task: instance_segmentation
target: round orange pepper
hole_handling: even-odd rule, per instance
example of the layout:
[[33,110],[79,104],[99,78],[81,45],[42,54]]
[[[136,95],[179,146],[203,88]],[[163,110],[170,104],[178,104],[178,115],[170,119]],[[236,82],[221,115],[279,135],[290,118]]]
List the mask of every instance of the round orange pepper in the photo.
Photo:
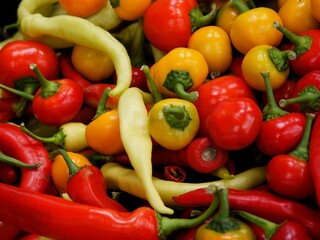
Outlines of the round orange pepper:
[[103,8],[106,4],[108,0],[59,0],[59,3],[66,12],[71,15],[81,17],[87,17],[97,12]]

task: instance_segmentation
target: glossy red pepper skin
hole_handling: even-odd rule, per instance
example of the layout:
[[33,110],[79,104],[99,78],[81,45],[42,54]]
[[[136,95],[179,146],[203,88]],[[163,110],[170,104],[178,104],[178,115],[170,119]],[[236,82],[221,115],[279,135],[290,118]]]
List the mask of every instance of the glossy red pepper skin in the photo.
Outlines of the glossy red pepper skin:
[[82,89],[89,86],[92,83],[86,79],[79,74],[76,70],[72,64],[71,60],[71,56],[69,52],[62,52],[58,59],[59,63],[59,66],[62,76],[67,79],[70,79],[76,82],[80,87]]
[[[152,164],[155,166],[162,166],[173,165],[190,168],[198,172],[203,173],[209,173],[225,165],[228,159],[228,151],[225,150],[217,146],[210,138],[206,137],[195,138],[190,144],[184,148],[180,150],[170,150],[162,147],[158,145],[153,145],[152,158]],[[122,153],[114,156],[114,161],[119,163],[126,164],[130,164],[129,158],[126,153]]]
[[214,107],[217,103],[226,99],[240,97],[246,97],[256,100],[255,96],[252,90],[246,83],[243,79],[237,76],[229,75],[225,75],[227,76],[222,76],[209,81],[201,85],[197,90],[199,94],[198,99],[194,103],[198,111],[200,119],[200,126],[198,136],[210,136],[206,127],[206,121],[208,116]]
[[83,93],[79,85],[72,80],[68,79],[61,79],[57,80],[52,81],[60,85],[58,91],[49,97],[43,97],[41,94],[41,87],[37,91],[34,96],[32,103],[32,107],[34,115],[44,124],[56,126],[60,126],[68,122],[74,118],[81,108],[84,98]]
[[177,182],[184,182],[186,180],[186,176],[187,176],[186,172],[183,167],[177,166],[169,165],[164,167],[164,178],[167,180]]
[[76,239],[80,240],[93,239],[97,240],[101,239],[124,240],[139,240],[143,239],[154,240],[158,240],[158,227],[157,218],[154,210],[147,207],[141,207],[132,212],[119,212],[115,210],[99,208],[73,202],[57,197],[21,189],[5,184],[0,184],[0,192],[4,195],[0,199],[0,220],[16,225],[25,231],[35,233],[39,235],[54,239]]
[[[304,204],[284,198],[268,192],[256,190],[243,190],[229,189],[229,200],[230,208],[232,209],[245,211],[279,224],[284,221],[295,221],[304,227],[309,235],[314,239],[320,239],[320,231],[319,227],[320,221],[320,212]],[[173,197],[174,200],[180,205],[188,207],[193,207],[208,206],[212,200],[212,196],[206,193],[206,191],[203,187],[202,189],[198,189],[182,195]]]
[[[194,8],[198,6],[197,1],[193,0],[181,1],[183,0],[166,0],[162,1],[155,1],[151,4],[147,10],[144,15],[144,31],[147,38],[156,48],[164,52],[168,52],[174,48],[179,47],[187,47],[189,39],[192,33],[192,28],[190,20],[189,12]],[[160,28],[163,31],[159,31]]]
[[272,237],[272,240],[301,240],[299,239],[308,240],[313,240],[307,232],[305,228],[298,223],[293,221],[285,221],[285,222],[281,224],[279,229],[277,231]]
[[[130,85],[130,87],[136,87],[142,90],[142,91],[149,92],[148,84],[147,83],[147,79],[145,73],[138,67],[132,66],[132,79]],[[117,76],[115,71],[112,78],[114,84],[118,83],[117,82]]]
[[6,163],[0,162],[0,182],[7,184],[12,185],[18,182],[19,178],[19,176],[18,171],[15,166],[11,165]]
[[100,169],[92,165],[90,166],[85,166],[80,168],[69,180],[67,186],[67,192],[73,201],[80,203],[103,208],[110,208],[116,210],[120,212],[126,212],[127,210],[119,203],[109,197],[106,192],[107,186]]
[[258,135],[256,139],[256,144],[258,149],[263,153],[270,156],[274,156],[280,154],[284,154],[290,151],[295,148],[301,139],[306,124],[306,120],[305,116],[299,113],[292,112],[294,113],[288,113],[283,116],[274,118],[270,120],[264,122]]
[[320,143],[320,121],[319,117],[317,117],[314,123],[311,133],[309,147],[309,165],[315,188],[316,201],[318,206],[320,206]]
[[13,98],[0,98],[0,122],[7,122],[11,120],[15,117],[16,117],[16,114],[14,110],[14,104],[18,102],[18,100]]
[[[22,132],[18,126],[12,124],[6,123],[0,123],[0,150],[5,154],[12,157],[29,164],[34,164],[41,162],[40,167],[32,170],[25,169],[21,169],[21,176],[19,186],[22,189],[27,189],[31,191],[38,192],[45,192],[50,185],[51,181],[51,166],[52,164],[48,153],[46,149],[42,143],[30,137],[26,134]],[[0,239],[13,239],[20,231],[20,229],[14,225],[10,225],[5,223],[0,223]]]

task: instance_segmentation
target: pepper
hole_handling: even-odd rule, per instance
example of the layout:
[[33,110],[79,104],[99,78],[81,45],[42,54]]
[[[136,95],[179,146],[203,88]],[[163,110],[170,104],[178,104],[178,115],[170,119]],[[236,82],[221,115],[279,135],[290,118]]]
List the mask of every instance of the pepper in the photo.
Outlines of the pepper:
[[232,215],[230,215],[230,210],[228,196],[228,189],[224,188],[217,189],[217,195],[214,197],[219,199],[219,209],[218,211],[209,222],[202,224],[197,230],[195,236],[195,240],[205,240],[218,239],[225,240],[230,239],[237,240],[235,239],[244,240],[255,240],[255,235],[253,231],[248,224],[236,218]]
[[15,184],[19,179],[18,175],[18,171],[15,166],[12,165],[7,163],[0,162],[0,182],[11,185]]
[[[242,190],[231,188],[229,188],[229,203],[231,209],[245,211],[263,218],[278,224],[286,220],[290,221],[294,221],[302,225],[313,239],[319,239],[320,234],[320,230],[318,227],[320,223],[319,211],[309,206],[274,194],[269,192],[251,189],[249,190]],[[184,194],[173,196],[174,201],[181,206],[190,207],[208,206],[212,201],[212,196],[206,195],[206,188],[199,188]]]
[[[201,173],[210,173],[218,169],[226,164],[228,157],[228,151],[222,149],[215,145],[215,144],[210,138],[206,137],[197,137],[190,142],[185,148],[178,150],[171,150],[163,147],[159,145],[154,145],[152,151],[152,166],[158,166],[175,165],[183,167],[187,167]],[[113,155],[113,161],[122,164],[130,164],[128,156],[124,151],[124,153]]]
[[[21,131],[19,127],[13,124],[7,123],[0,123],[0,150],[5,154],[28,164],[38,164],[40,161],[41,165],[37,168],[32,170],[25,169],[21,169],[21,175],[19,185],[20,189],[26,189],[37,192],[45,192],[49,186],[51,182],[51,166],[52,164],[47,151],[43,144],[36,140],[30,137],[26,134]],[[11,225],[6,223],[0,223],[0,239],[13,239],[21,230],[14,225],[16,224]]]
[[164,177],[166,180],[178,182],[184,182],[186,178],[186,172],[183,167],[171,165],[168,165],[164,167]]
[[[130,162],[140,180],[147,198],[147,199],[152,207],[161,213],[173,214],[173,210],[165,206],[156,189],[152,181],[152,163],[151,159],[152,147],[152,142],[148,127],[148,113],[144,103],[148,101],[144,98],[151,95],[145,94],[138,88],[129,88],[119,97],[118,109],[120,128],[120,133],[123,145],[125,150],[129,156]],[[151,97],[151,103],[153,100],[152,95]]]
[[256,145],[259,150],[263,153],[270,156],[274,156],[278,154],[284,153],[284,154],[292,150],[297,146],[300,141],[302,137],[306,122],[306,119],[304,115],[299,113],[293,112],[287,112],[283,110],[279,107],[275,101],[272,89],[270,85],[270,77],[268,72],[260,72],[264,79],[267,91],[268,104],[263,111],[264,115],[264,121],[260,131],[256,139]]
[[184,99],[190,101],[195,101],[198,97],[197,88],[204,83],[208,75],[209,71],[208,65],[203,55],[199,51],[189,48],[178,47],[172,50],[151,66],[150,72],[160,93],[165,97],[176,97]]
[[13,109],[15,103],[19,102],[18,101],[17,99],[10,99],[0,98],[0,122],[7,122],[15,118],[16,116],[16,114]]
[[[219,187],[223,187],[239,189],[249,189],[259,185],[266,181],[265,172],[265,167],[256,167],[234,175],[231,179],[220,180],[209,182],[192,183],[186,182],[181,183],[170,181],[168,181],[153,177],[153,183],[165,204],[169,206],[174,206],[178,204],[171,198],[173,197],[202,187],[206,188],[210,185],[215,185]],[[129,193],[142,199],[146,199],[146,195],[136,172],[132,170],[114,162],[107,162],[100,169],[108,184],[108,189],[121,190]]]
[[154,240],[164,240],[169,234],[178,229],[189,228],[198,225],[210,216],[216,209],[218,202],[214,200],[208,209],[201,215],[193,219],[168,218],[160,215],[157,211],[148,207],[140,207],[132,212],[119,212],[113,209],[105,209],[73,202],[57,197],[45,194],[33,192],[27,190],[4,184],[0,184],[0,191],[3,195],[0,200],[0,220],[16,225],[27,231],[46,237],[54,239],[77,239],[81,240],[90,239],[95,239],[97,240],[109,238],[113,240],[139,240],[143,239]]
[[128,211],[121,204],[112,199],[107,195],[106,190],[107,186],[100,169],[92,165],[85,165],[81,167],[77,166],[71,159],[69,154],[64,150],[60,149],[58,150],[63,157],[68,166],[69,170],[69,178],[66,189],[68,194],[72,201],[93,206],[104,208],[111,208],[121,212]]
[[60,126],[57,132],[52,135],[53,136],[47,137],[42,137],[35,134],[31,131],[27,129],[23,123],[20,126],[21,130],[27,134],[31,137],[45,144],[52,144],[58,147],[62,147],[68,151],[80,151],[85,149],[89,147],[86,140],[85,135],[85,131],[87,126],[85,124],[78,122],[69,122]]
[[252,223],[256,224],[263,229],[264,234],[266,240],[287,240],[298,239],[311,240],[311,238],[303,226],[298,223],[294,221],[285,221],[279,224],[277,224],[255,215],[244,211],[233,211],[233,215],[238,215],[242,217],[244,219]]

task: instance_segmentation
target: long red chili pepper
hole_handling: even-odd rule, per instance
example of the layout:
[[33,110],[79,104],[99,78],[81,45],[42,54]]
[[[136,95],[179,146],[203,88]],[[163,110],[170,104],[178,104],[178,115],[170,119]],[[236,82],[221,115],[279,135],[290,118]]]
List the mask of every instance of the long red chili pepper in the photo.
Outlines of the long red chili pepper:
[[0,183],[0,191],[3,195],[0,199],[0,220],[13,224],[28,232],[55,239],[66,239],[88,240],[86,239],[138,240],[144,239],[153,240],[165,239],[172,232],[179,229],[192,227],[199,224],[212,215],[218,205],[218,201],[213,201],[205,212],[199,216],[191,219],[169,218],[160,215],[154,209],[147,207],[140,207],[131,212],[119,212],[113,209],[107,209],[95,207],[73,202],[57,197],[41,193],[34,192],[8,185]]
[[314,123],[311,133],[309,147],[309,165],[314,184],[315,190],[316,200],[318,204],[319,207],[320,205],[320,121],[319,117],[317,117]]
[[[320,239],[320,228],[318,227],[320,223],[320,212],[305,205],[273,194],[268,192],[256,190],[243,190],[229,189],[229,203],[231,209],[242,210],[274,222],[276,223],[280,223],[286,220],[295,221],[305,227],[309,234],[314,239]],[[212,196],[206,194],[206,189],[202,188],[187,193],[182,195],[173,197],[174,200],[179,204],[183,206],[206,206],[212,202]]]
[[[170,150],[157,145],[153,146],[152,157],[152,163],[154,166],[158,165],[164,166],[171,165],[175,165],[183,167],[188,167],[193,169],[201,173],[208,173],[212,172],[225,165],[228,159],[228,151],[222,149],[215,145],[215,144],[210,138],[206,137],[200,137],[194,139],[188,146],[180,150]],[[128,157],[125,152],[114,156],[114,162],[129,164],[130,162]]]
[[79,167],[71,160],[69,156],[65,150],[59,149],[59,151],[68,165],[70,177],[67,186],[67,192],[71,199],[76,202],[98,207],[107,208],[111,208],[121,212],[125,212],[127,211],[124,206],[109,197],[106,192],[107,186],[103,176],[99,168],[95,167],[94,165]]
[[[26,134],[22,132],[18,126],[12,124],[6,123],[0,123],[0,151],[7,155],[17,159],[25,163],[30,164],[37,164],[40,162],[41,164],[38,168],[30,170],[28,169],[21,169],[21,174],[19,186],[22,189],[26,189],[37,192],[45,192],[50,185],[51,175],[51,160],[49,159],[49,155],[46,149],[43,144],[36,140],[30,137]],[[10,225],[5,223],[0,223],[0,239],[13,239],[21,230],[15,226]]]

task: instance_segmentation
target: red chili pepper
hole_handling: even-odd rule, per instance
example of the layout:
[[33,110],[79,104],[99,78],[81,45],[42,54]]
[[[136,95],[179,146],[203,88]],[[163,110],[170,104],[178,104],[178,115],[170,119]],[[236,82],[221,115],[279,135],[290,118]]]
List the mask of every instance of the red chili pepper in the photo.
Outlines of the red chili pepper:
[[88,166],[79,167],[71,160],[69,156],[65,150],[59,149],[59,151],[63,157],[67,164],[69,169],[69,180],[67,184],[67,192],[70,198],[74,201],[80,203],[103,208],[110,208],[116,210],[120,212],[126,212],[127,210],[119,203],[109,197],[106,192],[107,187],[106,182],[99,168],[92,165]]
[[[88,86],[83,89],[84,93],[84,103],[88,104],[88,105],[93,107],[96,108],[98,107],[100,100],[106,88],[108,88],[113,89],[115,86],[115,84],[100,83],[96,83]],[[118,103],[119,97],[115,96],[116,97],[111,97],[109,96],[107,100],[106,107],[108,109],[112,109],[116,108]]]
[[198,99],[194,103],[198,111],[200,119],[200,123],[199,136],[210,136],[206,127],[206,121],[208,116],[214,107],[217,103],[226,99],[238,97],[248,97],[254,100],[256,99],[252,90],[246,83],[243,79],[237,76],[231,75],[227,75],[216,78],[201,85],[197,90],[199,94]]
[[186,178],[187,175],[185,170],[182,167],[178,166],[169,165],[164,167],[164,176],[166,180],[168,180],[178,182],[184,182]]
[[[163,166],[172,165],[191,168],[201,173],[209,173],[214,171],[218,169],[226,164],[228,157],[228,151],[222,149],[215,145],[215,144],[210,138],[206,137],[200,137],[195,139],[189,144],[184,148],[180,150],[170,150],[162,147],[158,145],[154,145],[152,153],[152,164],[155,166],[159,165]],[[126,164],[130,164],[129,158],[125,152],[114,156],[114,161],[120,163]]]
[[267,182],[272,190],[281,195],[285,197],[294,199],[298,200],[302,200],[308,198],[312,196],[314,192],[314,186],[313,181],[310,170],[308,161],[309,157],[309,144],[310,134],[312,126],[314,115],[310,114],[307,114],[307,122],[305,127],[303,136],[300,142],[297,147],[293,150],[286,154],[280,154],[275,156],[271,158],[267,164],[266,171]]
[[[183,1],[179,0],[166,0],[164,1],[155,1],[149,6],[144,15],[144,24],[143,28],[146,36],[153,46],[164,52],[168,52],[177,47],[187,47],[189,39],[193,32],[194,31],[203,26],[208,25],[215,19],[216,8],[213,8],[207,15],[203,15],[201,11],[198,3],[194,0]],[[158,30],[162,28],[162,32]]]
[[[234,210],[240,210],[248,212],[276,223],[280,223],[286,220],[295,221],[305,227],[309,235],[315,239],[319,239],[320,233],[319,225],[320,223],[320,212],[304,204],[275,195],[269,192],[254,190],[243,190],[229,189],[229,200],[230,208]],[[205,188],[201,188],[179,196],[174,196],[173,199],[180,205],[188,207],[193,207],[208,206],[212,201],[212,196],[207,194]]]
[[0,182],[5,183],[11,185],[12,185],[18,182],[19,179],[18,172],[15,166],[11,165],[7,163],[0,162]]
[[264,239],[279,240],[291,240],[295,239],[297,240],[301,239],[306,240],[310,240],[312,239],[309,235],[304,227],[300,224],[294,221],[290,221],[285,220],[285,221],[279,224],[277,224],[255,215],[244,211],[239,211],[235,210],[237,211],[233,211],[233,213],[238,215],[250,222],[256,224],[262,228],[265,236],[266,238]]
[[41,240],[42,238],[43,237],[39,235],[34,233],[28,233],[30,234],[26,234],[26,235],[19,238],[19,240]]
[[101,239],[124,240],[139,240],[143,239],[154,240],[165,239],[173,231],[184,228],[188,228],[196,226],[212,215],[218,205],[218,201],[213,201],[209,208],[201,215],[192,219],[168,218],[160,215],[151,208],[147,207],[140,207],[131,212],[119,212],[113,209],[107,209],[90,206],[65,200],[61,198],[41,193],[33,192],[27,190],[4,184],[0,184],[0,191],[3,195],[0,199],[0,220],[17,226],[26,231],[31,232],[46,237],[54,239],[75,239],[82,240],[93,239],[97,240]]
[[315,188],[316,201],[317,201],[318,206],[320,206],[320,120],[318,116],[315,121],[311,132],[311,136],[309,146],[309,164],[312,177]]
[[11,120],[16,117],[16,114],[14,110],[14,103],[15,105],[18,101],[17,99],[1,98],[0,99],[0,122],[7,122]]
[[[149,92],[149,88],[148,87],[146,75],[144,73],[139,67],[132,66],[132,78],[131,82],[130,87],[136,87],[142,90],[142,91]],[[115,85],[117,81],[117,76],[115,71],[112,78],[114,83]]]
[[320,95],[320,70],[316,70],[305,74],[305,75],[298,79],[291,95],[289,99],[281,99],[278,104],[282,107],[290,106],[293,111],[304,113],[309,112],[317,113],[320,109],[320,105],[319,101]]
[[[49,159],[49,155],[46,149],[43,144],[36,140],[30,137],[26,134],[22,132],[18,126],[12,124],[6,123],[0,123],[0,151],[7,155],[19,160],[27,164],[38,164],[40,161],[41,165],[37,168],[32,170],[26,169],[21,169],[21,174],[19,186],[22,189],[26,189],[37,192],[45,192],[49,186],[51,179],[51,160]],[[0,223],[0,239],[13,239],[21,230],[15,226],[10,225],[5,223]]]
[[72,64],[71,60],[71,56],[69,52],[62,52],[58,59],[59,61],[59,65],[61,73],[64,78],[70,79],[74,81],[79,85],[81,89],[83,89],[87,87],[92,84],[92,83],[79,74],[76,70]]
[[263,153],[267,155],[274,156],[280,154],[286,153],[294,149],[298,144],[302,137],[306,122],[306,117],[302,114],[293,112],[291,113],[285,111],[280,108],[277,104],[274,97],[272,89],[270,85],[269,73],[266,72],[261,73],[265,80],[266,88],[268,99],[268,104],[265,109],[264,113],[265,119],[262,126],[259,134],[256,139],[256,144],[258,149]]
[[240,78],[244,79],[241,68],[242,63],[244,56],[243,54],[239,55],[234,56],[231,64],[229,68],[230,73],[236,75],[234,76],[242,77]]
[[316,70],[320,70],[320,57],[319,53],[320,49],[320,30],[318,29],[309,30],[298,35],[296,35],[284,27],[277,23],[275,23],[274,26],[287,37],[292,44],[291,49],[297,53],[297,59],[290,61],[290,66],[295,74],[299,76],[302,76],[312,71]]
[[87,104],[83,104],[83,105],[79,111],[73,118],[70,122],[80,122],[84,124],[89,124],[92,120],[94,117],[96,113],[97,109]]

